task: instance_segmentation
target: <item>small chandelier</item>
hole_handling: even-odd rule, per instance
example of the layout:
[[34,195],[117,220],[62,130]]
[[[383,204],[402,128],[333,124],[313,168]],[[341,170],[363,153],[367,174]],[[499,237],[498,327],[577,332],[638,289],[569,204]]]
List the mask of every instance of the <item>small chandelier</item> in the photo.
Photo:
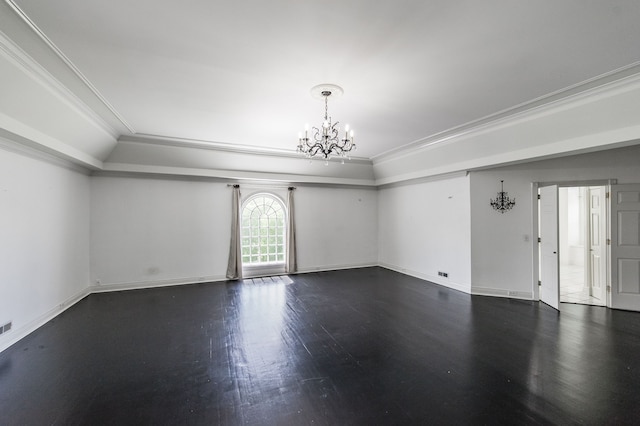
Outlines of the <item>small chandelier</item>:
[[490,199],[490,205],[496,210],[503,214],[507,211],[512,209],[515,204],[515,198],[511,199],[508,197],[508,193],[504,191],[503,184],[504,180],[501,180],[501,191],[498,192],[496,199]]
[[342,95],[343,91],[339,86],[328,84],[322,84],[311,89],[311,94],[318,98],[324,99],[325,107],[325,111],[323,124],[319,127],[311,127],[312,138],[309,137],[309,126],[305,125],[304,135],[301,131],[298,136],[299,140],[297,148],[297,152],[301,153],[310,158],[317,156],[324,158],[326,165],[331,157],[335,156],[342,157],[342,163],[344,163],[344,157],[350,159],[348,153],[356,148],[353,131],[346,124],[342,139],[339,134],[340,132],[339,122],[332,123],[331,117],[328,114],[328,100],[330,96],[338,97]]

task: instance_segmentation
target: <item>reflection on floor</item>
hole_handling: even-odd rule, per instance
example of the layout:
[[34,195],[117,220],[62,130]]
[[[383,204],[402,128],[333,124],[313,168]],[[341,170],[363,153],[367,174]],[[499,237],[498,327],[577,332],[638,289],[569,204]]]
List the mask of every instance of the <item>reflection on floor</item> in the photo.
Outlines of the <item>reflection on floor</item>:
[[574,265],[562,264],[560,268],[560,302],[592,305],[605,306],[604,302],[589,295],[589,290],[584,284],[584,272],[583,267]]

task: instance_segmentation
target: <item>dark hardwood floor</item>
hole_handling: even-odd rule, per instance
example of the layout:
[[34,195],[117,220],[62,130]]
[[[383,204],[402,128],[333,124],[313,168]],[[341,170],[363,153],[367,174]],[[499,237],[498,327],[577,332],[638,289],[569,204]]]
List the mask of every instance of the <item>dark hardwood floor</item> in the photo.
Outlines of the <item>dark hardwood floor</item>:
[[561,314],[536,302],[471,296],[378,267],[291,276],[291,284],[280,281],[215,283],[91,295],[0,355],[0,425],[157,425],[208,424],[241,425],[505,424],[637,424],[640,420],[640,314],[579,305],[563,305]]

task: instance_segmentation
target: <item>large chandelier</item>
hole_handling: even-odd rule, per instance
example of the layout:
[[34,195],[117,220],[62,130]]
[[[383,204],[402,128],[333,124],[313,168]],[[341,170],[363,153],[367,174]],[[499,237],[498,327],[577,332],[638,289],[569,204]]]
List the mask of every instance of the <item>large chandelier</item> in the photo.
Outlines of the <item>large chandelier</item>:
[[344,91],[339,86],[330,84],[322,84],[311,89],[311,92],[314,97],[324,100],[325,108],[324,121],[320,127],[312,127],[311,132],[311,137],[309,137],[309,125],[305,125],[304,133],[300,132],[298,136],[299,140],[297,151],[310,158],[318,156],[324,158],[327,165],[330,158],[335,156],[341,157],[344,164],[344,158],[349,158],[348,153],[356,148],[353,131],[346,125],[344,129],[343,138],[340,137],[340,131],[339,122],[333,123],[331,118],[328,114],[328,99],[332,96],[335,98],[341,96]]

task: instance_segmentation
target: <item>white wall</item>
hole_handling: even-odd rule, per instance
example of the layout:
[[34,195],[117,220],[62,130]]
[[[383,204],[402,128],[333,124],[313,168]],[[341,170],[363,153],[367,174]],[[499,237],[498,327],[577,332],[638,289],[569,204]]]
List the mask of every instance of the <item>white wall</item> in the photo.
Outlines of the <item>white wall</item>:
[[[226,184],[209,180],[165,177],[139,177],[93,176],[92,181],[91,222],[91,281],[95,288],[127,288],[225,279],[229,249],[231,213],[231,189]],[[299,186],[295,193],[299,271],[307,271],[333,269],[377,264],[377,195],[375,190],[366,189],[308,187]],[[242,199],[259,192],[272,192],[286,201],[286,190],[281,188],[270,191],[267,186],[259,188],[241,185]]]
[[132,287],[193,282],[223,279],[226,271],[229,247],[231,214],[231,189],[221,182],[172,178],[93,176],[91,186],[91,284],[97,287],[119,285],[125,287]]
[[[620,183],[640,182],[640,147],[631,147],[517,165],[471,173],[471,223],[472,293],[529,298],[535,297],[535,290],[533,281],[534,269],[538,266],[533,264],[533,251],[537,249],[537,231],[532,229],[533,215],[532,182],[572,182],[615,179]],[[489,199],[494,198],[499,190],[501,179],[504,179],[504,186],[510,197],[516,197],[516,205],[513,210],[503,214],[495,212],[489,205]]]
[[[378,210],[379,214],[379,262],[383,266],[469,293],[471,288],[470,247],[471,238],[469,176],[458,176],[445,179],[388,188],[379,190]],[[438,271],[449,273],[447,279],[438,275]]]
[[59,160],[49,160],[42,154],[14,151],[10,142],[0,140],[0,295],[0,325],[12,320],[14,329],[0,336],[0,350],[27,334],[87,294],[89,279],[89,219],[90,179],[88,175]]
[[352,267],[376,265],[378,256],[378,239],[377,232],[378,214],[377,207],[378,196],[376,190],[367,188],[313,187],[299,186],[295,192],[297,252],[299,272],[318,270],[337,269]]

